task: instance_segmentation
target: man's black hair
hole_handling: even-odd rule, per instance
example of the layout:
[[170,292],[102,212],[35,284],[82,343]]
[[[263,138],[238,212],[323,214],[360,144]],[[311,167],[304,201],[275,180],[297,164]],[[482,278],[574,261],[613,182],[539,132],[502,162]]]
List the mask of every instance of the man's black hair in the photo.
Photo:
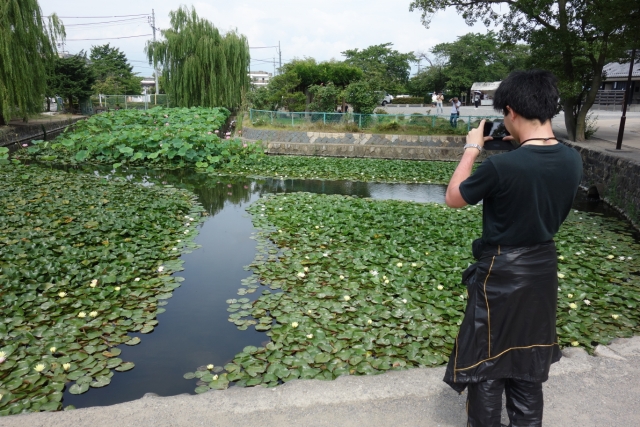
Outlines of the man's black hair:
[[557,86],[557,79],[551,72],[542,70],[528,70],[526,71],[513,71],[500,85],[494,94],[493,106],[496,111],[502,111],[506,116],[508,113],[507,106],[520,115],[529,120],[537,119],[543,124],[557,114],[558,108],[559,92]]

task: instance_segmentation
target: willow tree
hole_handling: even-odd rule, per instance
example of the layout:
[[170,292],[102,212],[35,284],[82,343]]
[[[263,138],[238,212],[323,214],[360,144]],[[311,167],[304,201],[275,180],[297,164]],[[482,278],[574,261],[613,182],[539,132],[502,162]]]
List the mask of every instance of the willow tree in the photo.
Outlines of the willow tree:
[[65,37],[64,27],[55,14],[51,16],[45,21],[37,0],[12,0],[0,2],[0,126],[11,120],[12,112],[17,111],[26,121],[28,114],[42,112],[46,86],[47,68],[53,61],[57,54],[56,41]]
[[148,42],[144,50],[155,66],[162,64],[166,90],[178,106],[199,106],[212,107],[223,106],[234,110],[241,104],[242,96],[248,85],[248,69],[250,60],[249,47],[246,37],[234,31],[223,34],[208,20],[199,18],[194,8],[189,9],[181,6],[178,10],[170,12],[171,28],[160,31],[165,40],[156,42]]

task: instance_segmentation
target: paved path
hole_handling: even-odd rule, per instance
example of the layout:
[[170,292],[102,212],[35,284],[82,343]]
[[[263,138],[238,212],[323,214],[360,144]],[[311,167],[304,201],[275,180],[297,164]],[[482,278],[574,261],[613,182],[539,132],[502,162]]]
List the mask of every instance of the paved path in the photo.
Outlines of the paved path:
[[[164,398],[149,396],[139,400],[116,405],[53,413],[37,413],[0,418],[0,427],[49,427],[71,426],[76,427],[215,426],[219,427],[246,426],[381,427],[385,426],[460,427],[465,425],[465,395],[458,395],[442,382],[444,367],[391,372],[380,376],[342,377],[335,381],[295,381],[273,389],[257,388],[234,388],[223,391],[214,391],[195,396],[184,395]],[[545,399],[544,425],[558,427],[578,426],[583,427],[640,426],[640,336],[625,340],[618,340],[601,350],[607,357],[594,357],[577,348],[565,350],[566,357],[552,367],[550,378],[544,387]],[[503,410],[503,423],[508,421]]]

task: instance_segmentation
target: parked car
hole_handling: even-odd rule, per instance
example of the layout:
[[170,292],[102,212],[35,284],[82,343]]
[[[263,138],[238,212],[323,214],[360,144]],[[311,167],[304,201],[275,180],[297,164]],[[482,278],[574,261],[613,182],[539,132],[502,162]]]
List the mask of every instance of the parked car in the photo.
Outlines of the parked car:
[[385,92],[379,91],[380,92],[375,92],[379,95],[380,99],[380,102],[379,100],[380,105],[385,106],[388,104],[392,103],[391,102],[394,98],[393,96]]

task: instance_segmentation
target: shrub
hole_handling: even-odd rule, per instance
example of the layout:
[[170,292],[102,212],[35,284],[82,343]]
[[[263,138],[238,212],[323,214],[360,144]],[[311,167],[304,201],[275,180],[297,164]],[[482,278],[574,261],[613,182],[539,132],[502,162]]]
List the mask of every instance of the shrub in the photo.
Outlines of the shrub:
[[380,132],[392,131],[396,131],[401,129],[401,125],[396,121],[392,121],[392,122],[380,124],[377,126],[377,130],[382,131]]
[[376,110],[375,108],[374,114],[382,114],[386,115],[389,114],[388,111],[382,108],[377,108]]
[[404,97],[402,98],[395,98],[390,102],[393,104],[424,104],[426,100],[422,97]]

